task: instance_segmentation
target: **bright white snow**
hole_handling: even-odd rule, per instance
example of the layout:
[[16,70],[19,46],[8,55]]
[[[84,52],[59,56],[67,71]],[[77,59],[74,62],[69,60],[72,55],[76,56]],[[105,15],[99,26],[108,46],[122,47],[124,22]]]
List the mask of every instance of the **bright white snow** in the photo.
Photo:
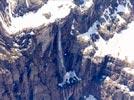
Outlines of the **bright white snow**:
[[119,18],[118,24],[121,25],[127,22],[118,14],[117,15],[118,20]]
[[84,0],[86,1],[84,5],[85,7],[90,8],[93,4],[93,0]]
[[117,8],[117,12],[125,12],[125,14],[128,14],[129,12],[129,10],[127,6],[125,6],[122,4],[123,5],[119,5]]
[[[98,51],[96,52],[95,56],[102,56],[102,57],[108,54],[110,54],[114,57],[120,58],[120,59],[124,60],[128,60],[130,62],[134,61],[134,46],[132,46],[132,43],[134,43],[134,33],[133,29],[134,25],[134,22],[133,22],[129,24],[127,29],[125,30],[124,30],[118,34],[115,34],[113,38],[108,41],[103,40],[105,39],[100,38],[99,41],[95,42],[96,46],[98,47]],[[118,5],[117,9],[116,11],[115,9],[113,14],[111,14],[109,9],[111,8],[109,7],[106,9],[105,10],[102,16],[100,17],[105,19],[105,22],[101,23],[97,22],[99,21],[94,22],[94,24],[89,28],[88,32],[85,33],[77,36],[77,39],[79,39],[79,38],[83,40],[84,41],[88,41],[90,40],[90,36],[93,32],[94,33],[98,34],[97,25],[97,24],[102,26],[100,27],[103,27],[103,24],[107,24],[111,23],[111,16],[114,17],[119,20],[118,23],[119,26],[126,23],[126,21],[117,13],[122,12],[124,12],[124,14],[129,14],[130,12],[130,7],[132,6],[129,0],[127,1],[126,1],[125,5],[121,4]],[[86,47],[84,51],[87,51],[88,50],[88,46],[87,49]],[[105,16],[109,16],[108,17],[106,20]]]
[[[24,15],[25,16],[13,17],[11,13],[12,13],[10,7],[11,9],[10,3],[9,4],[9,13],[11,20],[11,26],[7,27],[5,23],[3,23],[5,28],[6,28],[6,32],[7,30],[9,34],[14,34],[18,32],[23,30],[24,29],[30,28],[34,28],[38,27],[42,25],[46,25],[53,22],[57,19],[65,18],[70,12],[72,7],[73,9],[76,5],[73,2],[73,0],[49,0],[46,5],[45,3],[36,13],[32,12],[30,12]],[[92,0],[89,0],[85,1],[84,7],[89,8],[90,8],[93,3],[93,1]],[[45,17],[46,14],[50,14],[50,18],[49,19]],[[26,2],[27,6],[29,6],[28,2]],[[11,3],[15,3],[13,2],[11,2]],[[1,18],[0,21],[2,21]]]
[[114,57],[115,57],[119,58],[123,60],[128,60],[130,62],[134,61],[134,45],[133,47],[134,39],[134,21],[132,22],[129,24],[128,23],[128,28],[124,30],[118,34],[115,34],[114,37],[107,42],[101,38],[100,39],[97,43],[96,41],[96,44],[98,48],[98,50],[95,55],[98,56],[104,56],[108,54],[110,54]]
[[89,97],[84,96],[84,99],[87,100],[98,100],[92,95],[87,96]]
[[64,76],[63,82],[58,84],[60,85],[58,86],[64,87],[62,86],[66,84],[66,83],[70,84],[70,80],[71,78],[75,80],[76,82],[76,80],[79,81],[82,79],[78,78],[78,77],[74,71],[68,71],[70,72],[66,72],[66,74]]
[[130,0],[126,0],[125,2],[125,6],[124,4],[119,4],[117,8],[117,12],[124,12],[125,14],[129,14],[130,12],[130,11],[129,7],[133,7],[132,6],[130,2]]
[[90,34],[97,33],[98,33],[97,27],[97,23],[98,25],[99,23],[97,20],[89,29],[86,33],[78,35],[77,38],[78,40],[80,38],[84,40],[85,41],[89,41],[90,39]]
[[89,8],[94,4],[93,1],[94,0],[84,0],[84,3],[81,7],[81,11],[87,10]]
[[126,67],[127,68],[123,68],[123,72],[124,70],[125,72],[130,74],[133,75],[134,75],[134,69]]
[[[74,7],[73,3],[69,0],[70,1],[61,1],[61,0],[57,2],[56,0],[55,1],[53,0],[49,0],[47,4],[43,4],[45,5],[39,9],[36,13],[32,12],[28,13],[21,17],[12,18],[11,27],[10,25],[9,30],[12,32],[10,33],[14,33],[18,32],[23,29],[30,28],[35,28],[39,26],[44,24],[47,25],[48,23],[52,23],[53,22],[57,19],[63,18],[69,14],[72,6],[73,7]],[[51,15],[50,19],[48,19],[43,15],[48,14],[50,13]]]
[[[121,25],[125,23],[127,22],[117,13],[121,11],[116,11],[116,9],[112,15],[110,12],[110,7],[109,7],[105,9],[102,16],[100,17],[102,18],[106,21],[102,23],[101,23],[98,21],[94,22],[94,23],[89,29],[86,33],[78,35],[77,38],[82,38],[82,36],[85,40],[86,41],[90,40],[90,34],[96,33],[97,35],[98,33],[97,25],[101,25],[101,27],[105,27],[105,24],[110,24],[112,19],[110,18],[113,17],[114,17],[118,19],[118,21],[119,19],[118,24]],[[109,18],[104,17],[106,16]],[[120,6],[119,8],[121,9]],[[127,6],[126,8],[128,8]],[[123,10],[122,12],[124,12]]]

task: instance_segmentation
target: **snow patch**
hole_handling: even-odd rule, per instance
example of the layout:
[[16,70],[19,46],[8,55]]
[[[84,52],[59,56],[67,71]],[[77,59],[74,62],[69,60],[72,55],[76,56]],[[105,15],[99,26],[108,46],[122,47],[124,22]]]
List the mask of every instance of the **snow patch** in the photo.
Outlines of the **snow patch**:
[[124,12],[125,14],[129,14],[130,12],[130,10],[128,6],[128,3],[126,3],[125,6],[123,4],[119,4],[117,8],[117,12],[119,13],[120,12]]
[[132,91],[128,93],[131,95],[129,96],[134,96],[134,92]]
[[[49,23],[53,23],[55,20],[64,18],[68,15],[69,15],[70,12],[72,8],[76,7],[76,6],[73,2],[73,0],[50,0],[46,3],[48,4],[44,4],[37,12],[30,12],[25,14],[25,15],[17,17],[13,17],[12,14],[11,9],[12,9],[11,5],[15,5],[15,2],[11,1],[9,1],[9,13],[11,20],[11,24],[12,25],[8,26],[3,22],[1,23],[5,26],[4,27],[10,35],[15,34],[19,32],[24,30],[25,29],[32,28],[36,28],[42,25],[48,25]],[[93,0],[86,0],[84,5],[82,6],[85,8],[90,8],[92,6],[93,2]],[[29,2],[26,0],[26,4],[28,8],[29,6]],[[1,18],[0,21],[2,21]]]
[[84,6],[88,8],[89,8],[94,4],[93,1],[94,0],[86,0]]
[[110,79],[111,78],[107,76],[105,80],[105,81],[109,81]]
[[[81,8],[81,11],[87,10],[87,9],[91,8],[94,3],[93,4],[93,0],[85,0],[84,4]],[[84,6],[84,7],[83,8],[83,6]]]
[[90,35],[95,33],[98,34],[97,26],[99,23],[97,20],[88,30],[86,33],[78,35],[77,38],[81,38],[85,41],[89,41],[90,39]]
[[104,22],[101,22],[97,21],[93,23],[93,24],[86,33],[78,35],[77,37],[84,37],[86,42],[87,39],[87,42],[90,38],[90,35],[95,33],[98,34],[98,29],[97,25],[98,25],[102,28],[103,27],[105,27],[105,25],[110,25],[108,24],[112,23],[113,18],[118,19],[118,24],[121,25],[125,23],[126,21],[120,16],[116,10],[115,10],[113,14],[110,12],[111,7],[109,7],[105,9],[102,16],[100,18],[104,19]]
[[62,87],[67,84],[72,84],[76,81],[80,81],[81,79],[77,77],[76,73],[73,71],[68,71],[70,72],[66,72],[66,74],[64,76],[63,82],[58,84],[61,88]]
[[[115,57],[119,58],[123,60],[128,60],[128,62],[130,62],[134,61],[134,55],[133,50],[134,52],[134,46],[130,45],[134,42],[134,36],[133,32],[134,22],[133,22],[129,24],[127,29],[125,30],[124,30],[118,34],[115,34],[113,38],[108,41],[105,41],[101,36],[99,40],[95,42],[95,44],[98,48],[99,49],[96,53],[95,56],[100,56],[104,57],[104,56],[109,54]],[[118,8],[114,10],[114,13],[113,13],[110,11],[111,7],[110,5],[106,10],[105,8],[103,15],[100,17],[104,20],[101,22],[97,21],[93,23],[93,24],[86,33],[78,35],[77,37],[78,39],[80,38],[84,41],[89,41],[91,38],[91,34],[95,34],[93,33],[99,34],[97,25],[102,28],[107,26],[104,25],[110,25],[108,24],[112,23],[113,17],[115,22],[117,20],[118,25],[121,26],[121,25],[126,23],[125,19],[122,18],[120,14],[117,13],[122,12],[125,14],[129,14],[130,12],[131,6],[132,6],[129,0],[125,2],[123,6],[123,4],[120,4],[116,7]],[[86,52],[89,49],[85,49]]]
[[134,21],[132,22],[129,24],[128,23],[128,28],[117,34],[115,34],[113,38],[106,42],[106,41],[101,38],[100,39],[97,43],[96,41],[96,44],[98,48],[98,50],[95,55],[98,56],[104,56],[108,54],[110,54],[114,57],[119,58],[123,60],[127,60],[131,63],[133,60],[134,62],[134,46],[132,46],[132,44],[134,41],[134,36],[133,32],[134,33],[133,29],[134,25]]
[[123,72],[124,70],[125,72],[130,74],[133,75],[134,75],[134,69],[126,67],[127,68],[123,68]]
[[[11,20],[11,25],[8,27],[4,26],[8,32],[10,34],[14,34],[18,32],[24,30],[22,29],[32,28],[36,28],[42,25],[48,25],[49,23],[53,23],[55,20],[65,18],[70,12],[72,7],[73,8],[77,6],[73,3],[73,0],[49,0],[46,5],[45,3],[36,13],[34,12],[30,12],[25,14],[25,15],[17,17],[13,17],[12,15],[10,2],[9,5],[9,13]],[[90,8],[93,3],[93,1],[91,0],[86,0],[84,6],[84,8]],[[26,0],[26,4],[29,8],[29,4],[27,0]],[[6,24],[4,23],[3,23],[4,25]]]
[[118,14],[117,15],[118,20],[119,18],[118,24],[121,25],[127,22]]
[[128,91],[129,92],[130,91],[128,87],[129,86],[121,85],[123,84],[118,84],[119,88],[123,91]]
[[[72,1],[71,0],[65,1],[59,0],[61,1],[54,0],[56,1],[52,0],[49,0],[47,4],[43,4],[45,5],[41,7],[36,13],[32,12],[30,12],[24,15],[25,16],[15,17],[11,17],[11,26],[9,27],[10,33],[10,34],[14,34],[18,32],[24,30],[22,29],[31,28],[35,28],[40,26],[44,24],[45,25],[46,25],[53,22],[57,19],[60,19],[65,17],[70,13],[71,9],[72,8],[76,6],[72,3]],[[49,17],[50,17],[49,19],[45,17],[46,14],[50,14]]]
[[126,14],[130,14],[131,10],[130,12],[130,7],[131,9],[133,5],[131,4],[130,0],[125,0],[121,2],[123,3],[121,4],[120,5],[118,1],[118,5],[119,4],[117,8],[117,12],[119,13],[120,12],[124,12]]
[[84,99],[87,100],[98,100],[92,95],[87,96],[89,97],[84,96]]

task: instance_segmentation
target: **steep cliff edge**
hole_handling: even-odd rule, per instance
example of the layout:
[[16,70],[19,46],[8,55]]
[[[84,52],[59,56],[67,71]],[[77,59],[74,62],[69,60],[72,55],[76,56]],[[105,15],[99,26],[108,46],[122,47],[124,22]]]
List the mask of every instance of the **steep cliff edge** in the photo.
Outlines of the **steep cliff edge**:
[[[0,0],[0,23],[1,24],[0,29],[0,99],[3,100],[94,100],[134,100],[134,86],[133,69],[134,71],[133,62],[133,48],[127,44],[125,44],[127,40],[133,41],[132,29],[133,25],[134,7],[134,1],[132,0],[85,0],[79,3],[78,0],[70,0],[66,1],[62,0]],[[127,33],[129,38],[125,38]],[[126,53],[128,49],[128,53]]]

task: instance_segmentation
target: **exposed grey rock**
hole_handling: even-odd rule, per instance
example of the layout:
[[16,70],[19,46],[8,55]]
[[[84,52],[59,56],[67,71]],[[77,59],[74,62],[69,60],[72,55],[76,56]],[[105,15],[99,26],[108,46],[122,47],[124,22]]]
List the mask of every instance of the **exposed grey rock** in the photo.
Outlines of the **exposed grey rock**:
[[[27,13],[32,12],[36,12],[43,4],[47,3],[47,0],[13,0],[5,1],[1,0],[0,3],[0,25],[1,23],[0,30],[0,98],[3,100],[82,100],[87,97],[91,94],[98,100],[134,100],[134,81],[133,74],[126,71],[125,68],[129,68],[129,70],[134,70],[133,66],[125,61],[113,57],[109,55],[106,55],[103,57],[94,56],[98,49],[95,44],[101,37],[106,41],[113,37],[115,33],[122,30],[127,24],[133,20],[133,8],[130,7],[131,13],[127,15],[123,11],[120,15],[126,21],[122,25],[119,24],[118,18],[113,19],[109,17],[109,25],[106,21],[107,15],[103,19],[102,16],[106,14],[104,13],[107,8],[110,9],[111,13],[116,10],[117,0],[113,0],[109,1],[105,0],[94,0],[92,5],[88,8],[85,7],[84,4],[70,8],[71,10],[69,14],[63,18],[57,19],[47,24],[43,24],[35,28],[29,28],[23,29],[15,34],[10,34],[5,28],[3,24],[4,22],[10,26],[11,18],[10,14],[14,15],[15,17],[22,16]],[[87,32],[89,28],[93,25],[96,20],[99,22],[96,29],[98,33],[92,33],[87,40],[81,36],[83,33]],[[50,13],[45,13],[44,16],[48,19],[54,16]],[[119,0],[119,4],[123,2],[122,0]],[[133,0],[131,0],[131,4],[134,5]],[[7,9],[9,7],[9,3],[11,8]],[[112,6],[112,8],[108,8],[108,7]]]

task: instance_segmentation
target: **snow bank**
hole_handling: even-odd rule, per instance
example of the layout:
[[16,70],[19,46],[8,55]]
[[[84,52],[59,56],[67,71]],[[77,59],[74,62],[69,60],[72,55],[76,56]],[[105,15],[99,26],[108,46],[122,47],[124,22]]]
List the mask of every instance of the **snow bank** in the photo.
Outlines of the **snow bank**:
[[58,84],[61,88],[62,87],[67,84],[72,84],[76,82],[76,81],[80,81],[82,79],[78,78],[78,77],[74,71],[68,71],[70,72],[66,72],[66,74],[64,76],[63,82]]
[[127,68],[123,68],[123,72],[124,70],[125,72],[130,74],[133,75],[134,75],[134,69],[126,67]]
[[96,41],[96,44],[98,48],[98,50],[95,55],[98,56],[104,56],[108,54],[110,54],[114,57],[115,57],[119,58],[123,60],[128,60],[130,63],[134,61],[134,45],[133,47],[134,39],[134,31],[133,29],[134,25],[134,21],[132,22],[129,24],[128,23],[128,28],[125,30],[124,30],[118,34],[115,34],[113,38],[106,42],[106,41],[101,38],[100,39],[97,43]]
[[[4,24],[4,28],[5,27],[9,34],[14,34],[18,32],[24,30],[22,29],[34,28],[38,27],[42,25],[46,25],[50,23],[52,23],[57,19],[65,18],[70,12],[72,7],[73,9],[76,5],[73,2],[73,0],[49,0],[46,5],[45,3],[37,12],[31,12],[27,13],[23,16],[15,17],[13,17],[11,13],[11,8],[10,10],[11,6],[9,2],[9,13],[11,20],[11,25],[9,27],[5,26],[5,22]],[[85,9],[86,8],[90,8],[93,3],[93,1],[91,0],[86,0],[84,4]],[[26,2],[27,6],[29,6],[28,2]],[[10,2],[13,3],[15,2]],[[0,20],[1,22],[1,18]]]
[[[134,22],[133,22],[129,24],[127,29],[122,31],[122,32],[119,33],[114,35],[114,37],[108,41],[105,41],[100,35],[100,39],[96,42],[95,43],[98,48],[98,50],[96,52],[95,56],[100,56],[104,57],[106,55],[110,54],[111,56],[119,58],[123,60],[128,60],[129,63],[130,61],[130,63],[134,61],[134,46],[132,46],[132,44],[134,41],[134,36],[133,32],[134,33],[133,29],[134,25]],[[93,22],[95,23],[89,28],[88,32],[85,33],[77,36],[77,38],[85,39],[83,40],[85,41],[89,41],[91,39],[90,35],[96,33],[94,34],[99,34],[97,27],[97,25],[100,25],[101,27],[105,27],[105,24],[107,24],[111,23],[112,19],[112,17],[116,17],[114,18],[118,19],[118,22],[117,22],[119,26],[126,23],[125,19],[124,19],[117,13],[122,12],[127,15],[128,14],[132,11],[130,9],[132,5],[131,4],[129,1],[126,1],[125,5],[121,4],[120,3],[117,7],[117,9],[115,9],[113,15],[110,11],[111,7],[110,6],[104,10],[104,12],[101,17],[102,18],[106,21],[102,22],[98,22],[100,21]],[[87,50],[88,46],[87,48],[84,50]],[[107,18],[105,17],[106,15],[107,17]]]
[[87,96],[89,97],[84,96],[84,99],[87,100],[98,100],[92,95]]
[[[74,6],[71,0],[65,1],[60,0],[60,1],[57,2],[56,0],[54,1],[55,0],[51,0],[49,1],[48,2],[48,3],[41,7],[36,13],[32,12],[28,13],[21,17],[22,16],[18,17],[12,18],[11,27],[10,25],[9,29],[11,32],[11,34],[13,34],[20,31],[21,30],[28,28],[34,28],[39,27],[39,26],[44,24],[47,25],[48,23],[52,23],[53,22],[57,19],[63,18],[67,16],[70,12],[71,8],[74,7]],[[50,18],[49,19],[45,17],[45,14],[50,14]]]

